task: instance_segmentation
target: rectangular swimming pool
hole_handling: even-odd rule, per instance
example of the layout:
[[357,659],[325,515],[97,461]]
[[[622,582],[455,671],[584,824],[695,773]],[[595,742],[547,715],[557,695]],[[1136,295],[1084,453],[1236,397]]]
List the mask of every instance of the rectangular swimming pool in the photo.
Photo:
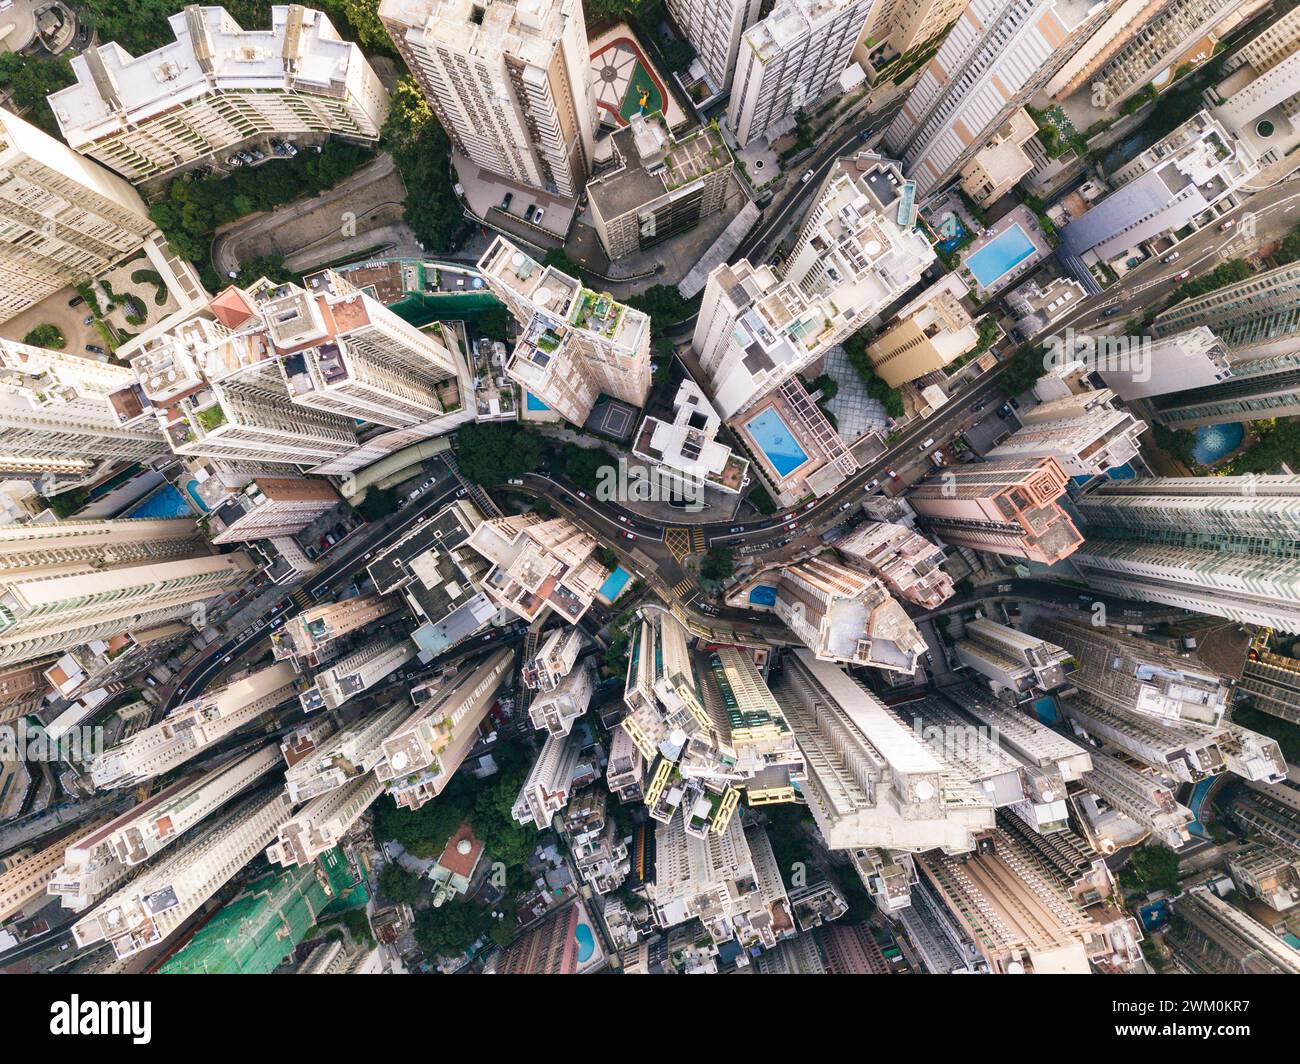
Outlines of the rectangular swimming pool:
[[783,478],[807,462],[810,458],[795,439],[790,429],[774,409],[770,407],[744,424],[746,431],[756,442],[775,471]]
[[631,574],[618,565],[600,587],[597,593],[600,597],[611,603],[623,592],[630,578]]
[[978,251],[962,259],[962,264],[970,269],[980,286],[987,290],[1009,271],[1033,254],[1035,247],[1033,242],[1019,225],[1015,223]]

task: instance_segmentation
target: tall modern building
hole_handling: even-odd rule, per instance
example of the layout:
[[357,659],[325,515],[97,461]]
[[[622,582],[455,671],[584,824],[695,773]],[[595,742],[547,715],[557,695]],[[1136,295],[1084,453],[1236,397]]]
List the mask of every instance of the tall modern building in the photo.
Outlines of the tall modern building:
[[281,789],[266,789],[239,801],[178,849],[159,859],[71,926],[75,942],[81,948],[108,940],[118,958],[128,957],[165,940],[268,844],[291,813],[290,801]]
[[1293,348],[1290,341],[1300,329],[1300,263],[1293,263],[1250,275],[1248,279],[1178,303],[1157,316],[1152,326],[1152,334],[1159,339],[1206,325],[1223,341],[1236,362],[1242,356],[1256,358],[1263,354],[1284,354]]
[[49,102],[68,145],[137,183],[201,165],[224,167],[230,155],[271,138],[329,134],[364,143],[377,143],[389,96],[357,45],[341,39],[325,13],[295,4],[270,8],[271,29],[243,30],[223,7],[190,5],[167,19],[176,41],[136,58],[113,41],[88,48],[71,61],[77,83],[50,95]]
[[945,556],[943,549],[911,529],[888,521],[875,521],[861,524],[831,545],[851,565],[860,567],[883,582],[890,593],[912,603],[934,609],[954,594],[953,578],[941,567]]
[[808,772],[801,790],[826,845],[833,850],[869,847],[921,851],[938,847],[949,853],[965,853],[975,848],[976,834],[994,826],[993,803],[897,719],[877,698],[834,664],[818,661],[810,651],[797,650],[785,656],[782,676],[773,690],[807,760]]
[[134,786],[177,768],[277,706],[296,696],[296,674],[290,665],[277,663],[222,686],[178,706],[158,723],[143,729],[99,755],[91,765],[90,776],[97,789],[108,789]]
[[369,807],[384,791],[384,785],[373,772],[363,772],[336,788],[321,794],[307,802],[280,825],[276,839],[266,850],[267,861],[285,866],[307,866],[336,845]]
[[47,473],[73,481],[91,474],[102,461],[148,460],[168,454],[166,442],[154,423],[122,426],[115,403],[121,392],[134,384],[134,374],[125,367],[0,339],[0,472],[35,477]]
[[352,598],[316,605],[296,615],[270,634],[273,655],[277,661],[293,661],[306,660],[314,664],[319,653],[327,644],[348,633],[380,619],[401,608],[401,600],[395,597],[385,597],[374,595],[360,595]]
[[903,179],[896,164],[866,152],[836,161],[802,225],[780,279],[768,265],[755,267],[746,260],[718,266],[709,275],[692,340],[719,412],[725,420],[750,407],[783,382],[795,376],[913,287],[934,258],[934,250],[922,235],[898,221]]
[[904,105],[885,133],[885,144],[902,161],[910,179],[917,183],[917,198],[923,198],[951,181],[1008,118],[1045,85],[1102,17],[1105,6],[1092,0],[972,0],[952,27],[941,47],[912,88]]
[[506,372],[549,410],[551,421],[558,417],[581,427],[602,393],[640,408],[645,405],[650,385],[650,321],[647,315],[584,287],[578,280],[551,266],[543,267],[503,237],[497,237],[477,265],[490,290],[505,304],[520,325],[520,334]]
[[61,898],[63,908],[83,911],[128,876],[234,797],[282,765],[278,747],[273,743],[247,754],[242,754],[212,770],[187,774],[98,828],[69,842],[63,864],[49,884],[49,893]]
[[712,96],[730,91],[738,60],[743,33],[760,18],[761,0],[721,0],[715,3],[708,0],[668,0],[667,7],[673,20],[696,52]]
[[1095,749],[1090,752],[1093,767],[1083,775],[1083,782],[1092,792],[1151,833],[1152,838],[1171,849],[1178,850],[1190,840],[1188,825],[1195,821],[1194,813],[1176,800],[1177,782],[1161,776],[1153,769],[1139,768],[1129,761]]
[[443,791],[478,738],[479,729],[497,699],[497,693],[511,677],[514,656],[511,650],[500,650],[469,668],[463,667],[457,673],[411,691],[417,711],[383,741],[383,757],[374,771],[399,806],[416,810]]
[[565,518],[542,519],[532,513],[486,520],[471,532],[467,544],[493,565],[483,579],[483,589],[492,601],[532,623],[549,607],[570,624],[576,623],[588,609],[609,572],[596,557],[597,539]]
[[580,0],[382,0],[378,14],[456,149],[483,169],[530,187],[576,200],[590,172],[593,152],[594,102],[588,43]]
[[[0,664],[27,662],[104,638],[188,616],[203,602],[245,584],[254,566],[244,553],[210,554],[206,545],[193,537],[193,530],[176,527],[188,522],[143,522],[139,532],[146,547],[133,543],[129,521],[58,524],[23,529],[22,542],[12,542],[8,570],[0,575]],[[42,557],[38,544],[49,544],[53,554]],[[159,557],[149,557],[155,546]]]
[[577,733],[548,735],[527,776],[512,808],[512,817],[522,825],[532,824],[540,831],[548,830],[554,817],[565,809],[574,791],[573,783],[582,760],[583,740]]
[[1300,724],[1300,659],[1266,652],[1262,652],[1247,661],[1237,687],[1239,692],[1245,692],[1254,707],[1295,724]]
[[878,376],[893,388],[940,370],[975,348],[979,341],[979,335],[966,308],[961,301],[970,289],[957,273],[947,273],[937,282],[895,313],[889,325],[867,347],[866,354]]
[[1088,539],[1071,561],[1091,586],[1102,591],[1293,632],[1300,630],[1300,476],[1244,476],[1183,478],[1138,478],[1127,481],[1103,481],[1079,500],[1078,509],[1086,524]]
[[134,253],[156,229],[140,197],[128,182],[68,148],[64,144],[4,109],[0,111],[0,321],[7,320],[65,287],[88,280]]
[[300,694],[300,701],[306,711],[314,711],[323,707],[335,709],[387,678],[416,656],[417,647],[407,638],[381,635],[315,675],[311,686]]
[[1035,689],[1049,691],[1061,686],[1073,670],[1074,664],[1068,652],[1051,642],[983,618],[965,622],[963,636],[955,643],[955,653],[961,662],[990,681],[994,692],[1009,691],[1018,699],[1027,698]]
[[1139,452],[1138,437],[1148,426],[1125,409],[1117,409],[1112,405],[1113,393],[1108,389],[1099,389],[1045,402],[1024,414],[1021,428],[986,454],[989,460],[1006,458],[1022,460],[1050,456],[1056,459],[1068,476],[1098,476],[1133,459]]
[[296,805],[338,789],[366,774],[383,758],[382,742],[412,715],[412,707],[403,701],[356,719],[326,738],[320,740],[310,752],[296,759],[284,774],[286,791]]
[[1260,923],[1202,886],[1184,893],[1174,901],[1166,940],[1182,964],[1195,973],[1221,975],[1300,974],[1300,951]]
[[879,581],[869,575],[819,556],[791,564],[780,570],[774,612],[821,660],[878,668],[909,675],[914,675],[920,656],[927,651],[925,641],[910,618]]
[[1232,377],[1232,364],[1227,346],[1206,325],[1198,325],[1179,332],[1169,332],[1140,349],[1137,357],[1127,360],[1116,359],[1114,367],[1108,366],[1099,370],[1108,387],[1124,401],[1202,388]]
[[940,35],[946,32],[968,4],[970,0],[877,0],[870,12],[855,56],[872,69],[881,68],[892,60],[926,46],[937,45]]
[[212,543],[221,544],[292,535],[300,531],[340,502],[338,495],[328,481],[304,478],[258,477],[208,516],[208,527]]
[[915,485],[908,493],[908,501],[933,533],[946,543],[1051,564],[1073,555],[1083,540],[1067,512],[1059,505],[1069,479],[1054,457],[1021,460],[1005,459],[947,469]]
[[778,0],[768,16],[742,34],[726,121],[742,147],[758,141],[769,141],[791,128],[800,110],[811,108],[827,95],[840,91],[840,78],[847,68],[872,6],[872,0]]

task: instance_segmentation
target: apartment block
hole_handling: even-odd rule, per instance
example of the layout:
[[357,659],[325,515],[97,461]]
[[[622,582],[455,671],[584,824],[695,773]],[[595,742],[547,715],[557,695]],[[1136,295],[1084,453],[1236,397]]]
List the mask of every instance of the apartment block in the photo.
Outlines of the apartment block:
[[1188,827],[1196,819],[1191,810],[1176,801],[1177,782],[1161,776],[1155,770],[1095,749],[1090,752],[1093,767],[1083,775],[1082,781],[1091,792],[1150,832],[1152,839],[1171,849],[1179,850],[1191,839]]
[[101,826],[68,842],[63,862],[47,887],[50,894],[59,897],[63,908],[81,911],[90,906],[144,863],[151,860],[231,799],[281,766],[277,745],[269,744],[250,753],[239,755],[213,770],[190,772]]
[[98,789],[116,789],[138,785],[182,765],[297,694],[295,673],[291,666],[278,662],[177,706],[158,723],[142,729],[98,756],[90,765],[90,778]]
[[970,0],[879,0],[872,8],[854,56],[872,73],[878,74],[894,60],[936,43],[962,12]]
[[213,543],[220,544],[292,535],[306,527],[317,518],[339,504],[339,496],[327,481],[302,478],[261,477],[250,481],[245,488],[209,516],[209,531]]
[[1300,633],[1300,564],[1295,557],[1300,499],[1300,477],[1251,475],[1204,478],[1144,478],[1100,483],[1080,500],[1079,511],[1087,525],[1088,540],[1072,562],[1090,585],[1100,591]]
[[699,386],[687,376],[682,381],[673,400],[673,417],[671,421],[646,415],[632,445],[632,456],[650,463],[684,494],[710,488],[736,495],[750,482],[748,461],[718,439],[721,419]]
[[1173,332],[1151,341],[1130,364],[1103,368],[1100,372],[1108,388],[1125,401],[1163,395],[1211,386],[1232,376],[1232,363],[1227,346],[1206,325],[1199,325],[1181,332]]
[[667,9],[676,25],[696,52],[698,63],[702,66],[710,97],[727,92],[731,87],[738,59],[742,34],[759,19],[761,5],[759,0],[723,0],[719,4],[704,0],[668,0]]
[[827,846],[832,849],[879,847],[917,852],[938,847],[955,854],[974,849],[976,833],[994,826],[994,808],[990,800],[895,717],[878,699],[835,665],[817,660],[810,651],[796,650],[785,656],[783,672],[773,690],[807,760],[807,778],[800,788]]
[[765,18],[745,30],[741,38],[726,120],[742,148],[753,142],[772,141],[791,128],[799,111],[810,110],[822,99],[841,90],[840,78],[848,66],[871,9],[873,0],[779,0]]
[[913,486],[906,498],[931,531],[947,544],[1019,557],[1049,565],[1073,554],[1084,540],[1059,501],[1065,493],[1068,478],[1055,458],[1046,456],[1027,460],[1002,459],[945,470]]
[[1053,643],[984,618],[965,622],[963,637],[954,644],[955,653],[961,662],[990,681],[995,693],[1006,690],[1021,698],[1035,690],[1050,691],[1065,684],[1077,666],[1068,651]]
[[270,633],[270,638],[273,655],[277,661],[291,661],[295,664],[302,659],[314,665],[321,650],[336,639],[382,618],[401,608],[401,602],[398,598],[373,595],[360,595],[353,598],[319,604],[304,610]]
[[[1251,274],[1247,279],[1181,302],[1157,315],[1151,333],[1158,338],[1169,337],[1200,326],[1207,326],[1219,337],[1232,354],[1244,363],[1242,356],[1268,361],[1258,356],[1272,354],[1284,355],[1290,350],[1293,336],[1300,328],[1300,263],[1293,263]],[[1234,373],[1252,367],[1234,365]]]
[[542,267],[503,237],[497,237],[477,265],[490,290],[504,302],[520,326],[520,334],[507,369],[508,375],[559,417],[581,427],[600,395],[606,395],[643,408],[650,386],[650,322],[648,316],[584,287],[581,282],[553,267]]
[[735,162],[715,123],[701,127],[678,140],[667,128],[661,113],[648,117],[633,113],[627,126],[616,131],[601,143],[611,157],[600,161],[586,191],[596,234],[611,262],[644,251],[696,226],[701,220],[724,210]]
[[972,0],[955,22],[938,51],[915,82],[902,108],[886,130],[884,144],[902,161],[910,179],[916,183],[918,200],[944,187],[1050,79],[1103,17],[1104,8],[1085,0]]
[[399,806],[416,810],[443,791],[478,738],[480,727],[495,703],[498,692],[511,676],[514,656],[512,650],[499,650],[476,666],[412,690],[416,712],[383,741],[383,759],[375,766],[375,773]]
[[591,669],[580,663],[553,686],[535,694],[528,706],[529,716],[534,728],[547,731],[552,737],[567,735],[578,718],[585,714],[590,704],[594,689],[594,684]]
[[1081,693],[1061,704],[1066,716],[1084,733],[1106,743],[1183,782],[1193,783],[1222,772],[1227,768],[1225,755],[1218,745],[1214,731],[1186,722],[1162,720],[1156,717],[1109,706],[1089,694]]
[[957,273],[949,273],[894,315],[892,323],[867,346],[867,355],[878,376],[893,388],[940,370],[975,348],[980,338],[961,300],[970,290]]
[[163,942],[267,845],[291,813],[289,798],[279,789],[263,790],[243,799],[198,832],[190,841],[152,864],[72,926],[73,938],[80,949],[107,940],[118,958],[125,958]]
[[917,605],[933,609],[955,594],[952,578],[942,567],[944,550],[910,528],[887,521],[874,521],[860,525],[832,543],[834,550],[853,566],[861,567],[882,582],[891,594]]
[[988,208],[1013,189],[1017,183],[1034,169],[1035,163],[1023,146],[1037,135],[1038,127],[1031,115],[1022,107],[1015,110],[961,169],[961,189],[981,207]]
[[382,682],[414,658],[417,652],[416,646],[403,636],[381,636],[314,675],[311,686],[301,693],[299,697],[304,709],[310,712],[325,707],[336,709],[358,695]]
[[578,733],[552,734],[548,735],[523,784],[512,809],[512,817],[522,825],[532,824],[540,831],[548,830],[554,817],[565,809],[575,790],[574,781],[582,761],[583,740]]
[[613,730],[606,776],[608,790],[623,803],[639,801],[644,797],[644,782],[646,771],[646,760],[629,733],[621,727]]
[[630,871],[629,851],[625,840],[618,836],[614,821],[606,815],[608,797],[603,791],[589,789],[573,797],[563,814],[564,828],[570,842],[571,852],[580,876],[597,894],[608,895],[623,883]]
[[266,857],[269,862],[287,867],[303,867],[313,862],[340,841],[366,810],[384,791],[384,784],[370,771],[358,775],[339,786],[311,799],[280,824],[276,838],[267,848]]
[[595,117],[588,43],[581,4],[576,0],[484,0],[383,0],[377,13],[456,149],[483,169],[518,183],[572,199],[579,197],[592,165]]
[[1113,407],[1114,394],[1107,388],[1045,402],[1027,412],[1021,428],[987,453],[988,459],[1026,460],[1049,456],[1054,458],[1070,477],[1099,476],[1132,460],[1139,452],[1138,437],[1148,426],[1126,410]]
[[531,623],[549,608],[572,625],[587,611],[609,571],[596,559],[597,540],[564,517],[544,520],[532,514],[486,520],[473,529],[467,544],[491,563],[491,568],[483,579],[483,590],[491,600]]
[[1247,693],[1251,706],[1295,724],[1300,724],[1300,659],[1267,652],[1256,652],[1247,660],[1236,690]]
[[48,101],[71,148],[104,164],[136,184],[202,165],[226,167],[228,155],[272,137],[325,134],[374,145],[388,108],[388,95],[357,45],[341,38],[325,13],[294,4],[270,7],[271,30],[241,28],[224,8],[190,5],[167,19],[176,41],[136,58],[115,42],[98,44],[73,57],[72,68],[77,83],[51,94]]
[[1224,975],[1300,974],[1300,951],[1243,912],[1203,887],[1187,891],[1174,901],[1166,941],[1174,950],[1180,964],[1195,974]]
[[1284,853],[1258,842],[1247,844],[1227,857],[1227,869],[1238,889],[1249,898],[1259,901],[1278,912],[1286,912],[1300,903],[1300,862],[1292,855]]
[[1229,66],[1248,66],[1258,73],[1265,73],[1300,48],[1300,10],[1293,8],[1280,17],[1269,20],[1268,24],[1260,27],[1230,58]]
[[142,200],[130,184],[7,110],[0,110],[0,301],[0,322],[11,318],[70,285],[85,282],[138,251],[156,229]]
[[904,610],[874,577],[824,558],[812,558],[783,567],[778,580],[774,612],[821,660],[868,666],[910,675],[915,672],[920,656],[926,652],[926,642]]

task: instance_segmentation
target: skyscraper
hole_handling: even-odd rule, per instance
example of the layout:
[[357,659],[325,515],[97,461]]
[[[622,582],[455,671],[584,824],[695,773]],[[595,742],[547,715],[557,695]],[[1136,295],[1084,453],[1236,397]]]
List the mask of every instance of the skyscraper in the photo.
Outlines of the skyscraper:
[[943,187],[983,146],[993,133],[1046,83],[1103,16],[1104,6],[1089,0],[971,0],[908,95],[907,101],[886,131],[885,144],[902,161],[909,178],[917,183],[918,200]]
[[872,0],[778,0],[769,15],[743,33],[726,119],[742,148],[760,140],[770,141],[790,128],[799,112],[839,89],[839,79],[848,65],[872,5]]
[[1087,526],[1088,539],[1071,561],[1091,586],[1101,591],[1300,633],[1300,476],[1249,476],[1150,478],[1101,482],[1079,500],[1078,508]]
[[325,13],[292,3],[270,7],[271,29],[243,30],[223,7],[191,5],[167,18],[175,41],[135,58],[115,42],[100,43],[73,57],[72,68],[77,83],[51,94],[48,100],[68,144],[137,183],[205,163],[224,167],[229,153],[268,137],[329,133],[362,143],[376,143],[387,108],[388,94],[356,44],[341,39]]
[[1293,346],[1288,342],[1300,329],[1300,263],[1293,263],[1252,274],[1249,278],[1180,302],[1157,315],[1151,328],[1156,338],[1168,337],[1199,326],[1209,326],[1234,356],[1287,353]]
[[984,618],[964,622],[964,636],[955,643],[955,653],[960,661],[990,681],[995,693],[1004,690],[1011,691],[1018,699],[1037,689],[1049,691],[1062,685],[1074,667],[1067,650],[1050,642]]
[[1023,416],[1022,427],[987,453],[989,460],[1005,458],[1022,460],[1048,456],[1055,458],[1068,476],[1098,476],[1113,468],[1124,465],[1139,453],[1138,437],[1148,426],[1126,410],[1112,406],[1113,393],[1108,389],[1099,389],[1041,403]]
[[378,14],[456,149],[484,169],[519,183],[573,199],[580,194],[592,166],[594,117],[589,50],[580,0],[382,0]]
[[707,77],[708,85],[714,95],[730,90],[738,59],[742,34],[759,19],[761,0],[667,0],[667,8],[674,21],[694,49]]
[[1053,456],[1022,460],[1004,459],[946,469],[913,486],[906,497],[928,528],[945,543],[1052,564],[1074,553],[1083,540],[1067,512],[1059,505],[1069,480]]
[[609,395],[639,408],[645,405],[650,385],[650,321],[647,315],[584,287],[579,281],[552,266],[542,267],[503,237],[497,237],[477,265],[492,292],[505,303],[521,328],[507,371],[510,377],[549,408],[551,421],[557,416],[581,427],[601,394]]
[[887,521],[873,521],[857,526],[845,536],[834,541],[833,549],[854,565],[862,567],[882,581],[891,593],[910,602],[933,609],[954,594],[952,577],[941,568],[945,550],[909,528]]
[[90,160],[84,159],[59,141],[7,111],[0,108],[0,321],[5,321],[69,285],[84,282],[135,252],[156,228],[138,194],[126,181]]

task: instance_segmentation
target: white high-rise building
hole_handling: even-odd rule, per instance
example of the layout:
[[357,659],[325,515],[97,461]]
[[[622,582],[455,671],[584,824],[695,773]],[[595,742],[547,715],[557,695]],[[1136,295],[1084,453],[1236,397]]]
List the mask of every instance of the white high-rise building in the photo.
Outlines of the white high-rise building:
[[90,767],[91,780],[98,789],[122,788],[139,784],[178,767],[275,707],[296,696],[296,673],[289,664],[276,663],[177,706],[160,722],[137,732],[97,757]]
[[520,334],[507,369],[508,375],[550,409],[549,419],[562,418],[581,427],[602,393],[640,408],[645,405],[651,377],[649,316],[584,287],[580,281],[551,266],[543,267],[499,235],[477,264],[490,290],[502,300],[520,325]]
[[338,843],[357,820],[384,791],[384,785],[373,772],[365,772],[340,786],[321,794],[310,801],[280,825],[276,841],[267,848],[266,856],[269,861],[286,867],[307,865]]
[[154,423],[124,426],[116,408],[135,381],[133,372],[125,367],[0,339],[0,468],[15,475],[64,474],[72,478],[90,473],[103,459],[146,460],[167,455],[167,444]]
[[249,787],[281,765],[279,748],[273,743],[205,772],[193,772],[165,787],[106,824],[68,843],[63,865],[48,885],[49,894],[60,897],[63,908],[83,911],[129,875],[139,865],[157,855],[234,796]]
[[850,61],[872,7],[873,0],[778,0],[768,17],[743,32],[726,120],[742,147],[761,140],[769,141],[790,129],[799,111],[810,108],[823,98],[840,90],[840,79]]
[[939,50],[914,85],[904,105],[885,132],[885,144],[903,163],[909,178],[917,183],[917,198],[922,198],[951,181],[1003,123],[1049,80],[1104,15],[1106,5],[1095,0],[972,0],[956,21]]
[[376,143],[388,107],[388,94],[356,44],[341,39],[325,13],[294,4],[270,7],[271,29],[243,30],[223,7],[190,5],[167,19],[176,41],[135,58],[115,42],[101,43],[72,58],[77,83],[51,94],[48,100],[68,144],[137,183],[203,164],[224,166],[232,152],[271,138],[326,133],[362,143]]
[[955,643],[955,653],[962,663],[990,680],[995,691],[1008,690],[1018,697],[1026,696],[1035,689],[1049,691],[1064,684],[1073,667],[1069,654],[1058,645],[984,618],[965,622],[963,638]]
[[529,705],[528,712],[534,728],[547,730],[553,736],[566,735],[571,731],[575,721],[587,711],[594,689],[591,670],[583,665],[578,665],[554,686],[535,695]]
[[[194,613],[207,600],[245,584],[255,566],[243,552],[220,555],[199,548],[178,558],[169,546],[164,549],[173,555],[161,561],[139,558],[116,565],[74,560],[52,566],[38,558],[0,576],[0,665],[28,661],[137,628],[147,628]],[[54,540],[60,527],[53,526]]]
[[315,675],[313,685],[299,696],[305,710],[312,711],[325,707],[335,709],[385,679],[415,657],[418,648],[407,638],[386,638],[381,636]]
[[930,609],[936,608],[955,593],[952,577],[941,567],[946,553],[943,549],[913,530],[888,521],[873,521],[857,526],[845,536],[833,542],[833,549],[854,566],[861,567],[884,583],[891,594]]
[[730,90],[736,68],[743,33],[759,19],[761,0],[666,0],[669,14],[696,52],[713,95]]
[[1114,394],[1108,389],[1097,389],[1042,403],[1026,413],[1022,420],[1022,427],[987,453],[989,459],[1031,459],[1051,455],[1069,476],[1098,476],[1133,459],[1139,452],[1138,437],[1148,426],[1126,410],[1112,406]]
[[579,197],[591,168],[593,155],[594,101],[588,44],[581,3],[574,0],[383,0],[377,12],[456,149],[482,168],[518,183],[573,199]]
[[1177,802],[1175,781],[1167,781],[1151,769],[1142,770],[1123,760],[1098,750],[1091,752],[1092,768],[1081,777],[1086,786],[1102,799],[1151,832],[1152,836],[1165,846],[1177,851],[1190,840],[1189,826],[1196,818],[1191,810]]
[[354,721],[316,745],[309,755],[294,761],[285,773],[286,790],[295,804],[300,804],[337,789],[368,773],[383,757],[382,742],[410,717],[413,711],[410,705],[402,702]]
[[785,656],[783,674],[773,690],[807,759],[808,776],[801,789],[825,842],[831,849],[887,848],[921,852],[938,847],[952,854],[974,849],[976,834],[994,827],[994,805],[887,710],[879,700],[835,665],[817,660],[810,651],[797,650]]
[[0,107],[0,321],[5,321],[69,285],[87,281],[137,251],[156,229],[141,198],[127,182],[11,113]]
[[578,734],[549,734],[534,763],[512,808],[512,817],[522,825],[533,824],[539,831],[548,830],[554,816],[566,807],[573,792],[572,784],[581,762],[583,743]]
[[110,942],[118,959],[128,957],[164,941],[270,842],[290,815],[291,805],[282,789],[259,792],[239,802],[178,850],[159,859],[72,926],[73,938],[81,949],[102,941]]

